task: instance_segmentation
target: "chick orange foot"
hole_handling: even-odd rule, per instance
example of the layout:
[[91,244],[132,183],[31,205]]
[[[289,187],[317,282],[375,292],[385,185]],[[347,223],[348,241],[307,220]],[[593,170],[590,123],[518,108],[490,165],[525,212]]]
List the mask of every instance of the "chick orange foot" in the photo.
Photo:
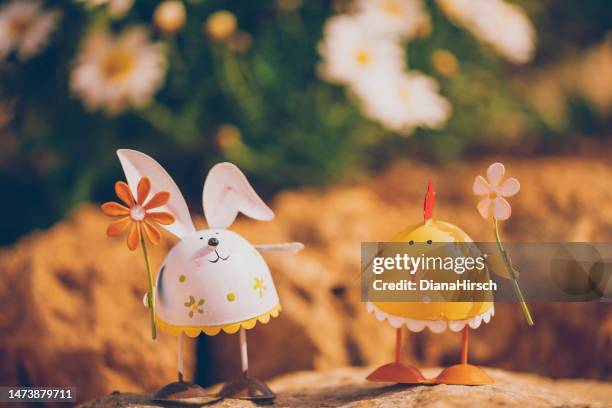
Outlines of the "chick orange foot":
[[428,382],[417,368],[396,362],[394,362],[381,366],[368,375],[367,380],[375,382],[386,382],[410,384],[419,384]]
[[436,384],[465,385],[487,385],[495,383],[488,374],[481,368],[477,366],[469,364],[456,364],[443,370],[433,381]]

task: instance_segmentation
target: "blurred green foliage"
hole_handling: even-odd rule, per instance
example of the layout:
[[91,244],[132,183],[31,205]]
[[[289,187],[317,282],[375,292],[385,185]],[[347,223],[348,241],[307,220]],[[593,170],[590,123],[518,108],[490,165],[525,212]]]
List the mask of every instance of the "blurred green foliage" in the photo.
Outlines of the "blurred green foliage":
[[[14,117],[0,132],[0,185],[4,194],[0,209],[5,216],[1,225],[0,244],[7,244],[30,230],[50,225],[82,200],[113,200],[113,182],[123,178],[115,153],[116,148],[136,148],[158,159],[176,180],[194,210],[199,212],[202,183],[207,170],[215,161],[230,160],[239,165],[266,196],[286,187],[326,183],[383,166],[399,157],[443,161],[457,159],[472,153],[519,149],[527,140],[531,149],[549,149],[573,134],[604,133],[611,123],[593,112],[588,104],[573,102],[575,117],[562,129],[553,129],[524,100],[509,79],[527,77],[532,70],[557,63],[572,53],[601,41],[611,26],[609,0],[522,2],[538,30],[538,47],[535,62],[525,67],[512,66],[465,31],[449,23],[430,0],[426,5],[432,16],[432,34],[408,44],[409,66],[433,76],[441,83],[441,93],[450,99],[454,112],[445,129],[435,131],[419,130],[409,138],[397,136],[364,118],[342,88],[321,81],[314,70],[319,59],[316,49],[325,20],[334,12],[335,1],[305,0],[294,10],[280,10],[275,1],[235,0],[231,1],[186,0],[187,24],[175,37],[152,32],[155,39],[163,43],[169,61],[166,83],[150,106],[113,117],[87,110],[70,94],[68,85],[71,62],[85,33],[94,25],[109,25],[114,31],[136,23],[150,25],[157,1],[137,1],[126,16],[112,21],[102,7],[92,11],[71,1],[47,2],[46,6],[60,8],[64,16],[44,53],[23,64],[12,57],[0,63],[0,99],[16,101]],[[244,52],[233,51],[224,43],[212,41],[203,33],[202,24],[212,12],[222,9],[231,10],[237,17],[239,29],[250,34],[253,44]],[[437,49],[450,50],[459,60],[460,72],[451,78],[438,75],[431,65],[431,53]]]

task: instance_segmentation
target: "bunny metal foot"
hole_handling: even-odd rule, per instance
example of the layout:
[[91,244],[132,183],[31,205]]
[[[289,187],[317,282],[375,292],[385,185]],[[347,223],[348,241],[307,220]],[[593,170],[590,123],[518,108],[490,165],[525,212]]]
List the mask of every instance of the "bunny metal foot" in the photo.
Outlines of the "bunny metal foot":
[[213,403],[219,401],[222,397],[210,394],[203,388],[196,384],[183,381],[181,373],[179,373],[179,381],[168,384],[161,388],[153,397],[152,401],[158,403],[176,405],[190,405],[199,406]]
[[240,377],[225,384],[218,395],[221,398],[235,397],[236,398],[251,400],[259,402],[271,402],[275,399],[276,395],[264,382],[248,377],[248,372],[244,371]]
[[190,405],[199,406],[213,403],[222,399],[218,396],[209,394],[205,389],[198,385],[193,383],[184,381],[183,376],[183,333],[178,337],[178,381],[166,385],[159,390],[153,397],[153,402],[174,405]]
[[220,398],[232,397],[256,401],[260,403],[270,403],[276,398],[275,394],[264,382],[248,377],[248,357],[246,333],[245,329],[241,326],[240,331],[240,346],[242,373],[240,377],[226,383],[218,394]]

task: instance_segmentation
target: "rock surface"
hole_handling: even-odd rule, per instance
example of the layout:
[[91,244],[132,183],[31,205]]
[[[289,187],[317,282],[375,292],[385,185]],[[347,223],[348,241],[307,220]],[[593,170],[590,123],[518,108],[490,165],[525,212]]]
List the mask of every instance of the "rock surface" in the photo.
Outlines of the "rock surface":
[[[343,368],[321,372],[299,372],[286,375],[273,380],[269,383],[278,395],[274,406],[283,407],[355,407],[457,408],[488,407],[511,407],[520,406],[533,408],[554,407],[594,407],[612,407],[612,385],[595,381],[581,380],[553,380],[535,375],[509,372],[497,369],[486,369],[496,382],[492,385],[475,387],[442,385],[430,386],[388,385],[367,382],[363,379],[372,368]],[[146,395],[117,393],[81,405],[80,408],[128,407],[141,407],[154,405]],[[255,407],[254,403],[236,399],[227,399],[208,406],[213,407]],[[424,370],[424,375],[436,375],[437,369]]]
[[[138,390],[163,384],[165,378],[176,378],[176,341],[168,336],[160,336],[156,342],[152,341],[148,316],[141,302],[146,286],[146,274],[143,261],[124,247],[124,242],[112,241],[105,238],[104,232],[106,220],[99,218],[95,207],[88,205],[82,207],[71,217],[48,231],[31,235],[11,250],[0,253],[0,268],[2,275],[0,286],[0,360],[0,383],[4,385],[75,385],[84,398],[90,398],[103,392],[110,392],[115,386]],[[193,366],[193,353],[186,355],[188,368]],[[160,262],[159,252],[153,255],[153,262]]]
[[[331,188],[284,192],[270,203],[276,214],[274,222],[259,222],[242,219],[232,227],[252,242],[263,243],[297,240],[306,243],[306,249],[298,255],[266,255],[277,285],[283,306],[281,316],[248,332],[252,374],[264,379],[295,370],[325,369],[350,365],[382,364],[391,358],[394,340],[393,329],[367,313],[359,297],[358,281],[353,279],[359,268],[359,243],[363,240],[385,240],[402,227],[419,221],[427,178],[435,178],[438,192],[435,216],[463,227],[475,240],[492,241],[491,227],[478,216],[470,186],[475,175],[485,173],[488,162],[435,167],[413,164],[398,164],[375,178]],[[103,233],[109,220],[90,204],[84,204],[48,231],[34,233],[9,249],[0,251],[0,384],[77,385],[81,402],[118,389],[137,392],[151,391],[176,378],[176,340],[163,333],[156,342],[151,340],[148,315],[141,302],[147,284],[141,253],[128,251],[123,240],[108,239]],[[471,335],[471,359],[480,364],[559,377],[612,378],[612,304],[593,303],[589,304],[532,304],[536,327],[527,328],[516,304],[496,304],[496,317]],[[513,217],[503,225],[505,238],[510,241],[590,241],[612,242],[612,168],[605,159],[552,158],[537,160],[505,160],[510,175],[521,179],[522,191],[512,199]],[[232,378],[239,370],[237,336],[200,337],[198,351],[198,380],[210,384]],[[404,357],[416,364],[432,366],[453,364],[459,358],[460,336],[455,333],[434,334],[427,332],[405,336]],[[161,247],[153,249],[151,257],[155,269],[173,243],[169,236]],[[187,378],[193,378],[196,346],[192,341],[187,347]]]

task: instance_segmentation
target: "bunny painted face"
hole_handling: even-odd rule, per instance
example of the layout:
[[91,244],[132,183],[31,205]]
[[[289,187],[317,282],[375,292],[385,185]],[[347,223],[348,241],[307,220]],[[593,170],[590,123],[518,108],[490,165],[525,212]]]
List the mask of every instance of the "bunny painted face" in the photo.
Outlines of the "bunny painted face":
[[276,315],[280,308],[278,296],[268,267],[258,250],[243,237],[227,229],[233,223],[239,211],[257,220],[270,220],[275,216],[255,192],[239,169],[231,163],[219,163],[211,169],[204,184],[203,199],[204,211],[210,228],[196,231],[184,200],[176,184],[157,162],[143,153],[131,150],[119,150],[118,154],[129,185],[132,190],[142,176],[150,177],[152,192],[169,191],[170,201],[160,209],[172,213],[177,220],[172,224],[163,227],[181,239],[170,251],[159,269],[154,296],[157,322],[160,328],[178,335],[182,330],[193,337],[203,331],[208,334],[216,334],[222,329],[229,332],[237,330],[237,324],[267,320],[270,315]]
[[200,327],[222,326],[239,322],[264,314],[275,308],[279,301],[269,269],[263,258],[255,248],[241,236],[231,231],[222,229],[209,229],[198,231],[185,238],[174,246],[161,266],[156,285],[156,306],[158,317],[167,323],[177,326]]

